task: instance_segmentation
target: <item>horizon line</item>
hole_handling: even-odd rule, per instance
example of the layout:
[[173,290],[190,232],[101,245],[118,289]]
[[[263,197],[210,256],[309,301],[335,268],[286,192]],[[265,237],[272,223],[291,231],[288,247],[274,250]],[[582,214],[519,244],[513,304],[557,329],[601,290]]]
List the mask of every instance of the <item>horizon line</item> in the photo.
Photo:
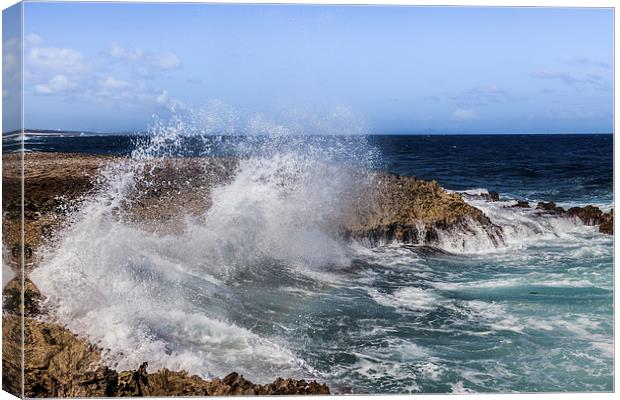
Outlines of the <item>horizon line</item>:
[[[383,133],[375,132],[363,134],[345,134],[309,133],[292,133],[291,136],[387,136],[464,136],[468,135],[487,136],[524,135],[613,135],[615,132],[496,132],[492,133],[474,132],[417,132],[389,132]],[[26,134],[49,133],[68,133],[86,135],[108,135],[112,136],[141,135],[150,135],[149,131],[103,131],[81,130],[47,129],[33,128],[32,129],[14,130],[1,133],[3,137],[11,135],[16,135],[20,133]],[[206,136],[247,136],[251,135],[260,136],[268,136],[268,134],[234,133],[207,133]]]

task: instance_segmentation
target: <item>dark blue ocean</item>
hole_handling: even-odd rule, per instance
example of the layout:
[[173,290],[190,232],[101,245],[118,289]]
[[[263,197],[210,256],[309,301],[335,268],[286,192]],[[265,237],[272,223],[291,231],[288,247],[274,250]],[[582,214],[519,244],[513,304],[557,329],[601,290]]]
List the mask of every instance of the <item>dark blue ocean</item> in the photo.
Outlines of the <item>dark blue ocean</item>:
[[[613,390],[613,237],[568,218],[538,214],[534,209],[509,208],[518,199],[555,202],[562,206],[594,204],[607,211],[613,207],[613,135],[498,135],[376,136],[359,138],[313,137],[280,140],[236,137],[174,138],[172,156],[231,155],[247,159],[235,180],[215,192],[214,205],[203,223],[189,221],[183,237],[159,236],[123,224],[101,211],[110,201],[92,201],[31,277],[44,294],[54,293],[55,305],[71,329],[112,350],[107,361],[120,368],[135,367],[142,360],[156,367],[182,368],[205,376],[221,375],[233,369],[258,382],[271,381],[274,376],[302,376],[328,382],[334,392],[384,393],[548,392]],[[333,241],[318,230],[290,230],[299,220],[314,221],[307,211],[322,212],[311,199],[322,196],[322,185],[308,187],[301,204],[272,194],[269,177],[290,167],[286,157],[271,157],[272,163],[251,161],[256,154],[273,156],[289,145],[300,151],[305,147],[336,149],[329,161],[355,163],[360,146],[367,150],[363,166],[438,182],[445,189],[472,193],[499,192],[502,201],[490,203],[476,198],[467,199],[504,230],[505,244],[494,246],[475,226],[460,235],[442,234],[436,247],[389,244],[376,247]],[[29,136],[25,150],[127,155],[150,140],[144,136]]]
[[[379,135],[367,136],[367,142],[378,149],[380,157],[377,167],[387,171],[427,180],[436,179],[443,187],[456,190],[486,188],[511,197],[529,200],[578,202],[611,203],[613,194],[613,135],[597,134],[577,134],[563,135]],[[134,135],[105,135],[67,136],[28,136],[24,147],[30,151],[48,151],[102,154],[129,155],[136,147],[145,142],[145,137]],[[184,147],[184,154],[190,156],[200,155],[207,146],[211,153],[226,155],[226,141],[245,139],[217,137],[211,140],[187,138],[188,143]]]

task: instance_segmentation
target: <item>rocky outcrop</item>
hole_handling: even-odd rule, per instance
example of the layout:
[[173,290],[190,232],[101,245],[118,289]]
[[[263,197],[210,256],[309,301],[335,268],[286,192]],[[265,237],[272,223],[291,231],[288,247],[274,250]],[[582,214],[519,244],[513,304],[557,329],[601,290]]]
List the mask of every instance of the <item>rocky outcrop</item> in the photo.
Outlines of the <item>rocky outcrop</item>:
[[[3,303],[3,311],[9,313],[17,315],[21,314],[22,294],[22,287],[20,277],[16,277],[6,284],[6,285],[3,289],[2,297]],[[36,286],[27,278],[24,279],[23,294],[23,299],[24,315],[33,317],[39,315],[41,310],[41,303],[42,297],[40,292]]]
[[527,201],[517,200],[517,202],[516,204],[511,206],[513,208],[530,208],[529,202]]
[[[372,187],[363,187],[346,200],[353,205],[347,214],[333,223],[332,230],[343,237],[366,240],[370,243],[398,241],[419,244],[432,244],[438,238],[438,231],[462,231],[472,222],[481,224],[493,239],[501,240],[501,228],[496,226],[478,209],[466,203],[461,194],[447,192],[435,181],[426,181],[400,175],[383,173],[353,172],[352,176],[365,181],[372,180]],[[128,214],[128,218],[140,220],[140,226],[146,230],[153,221],[153,229],[173,231],[181,228],[179,215],[188,213],[198,217],[211,206],[210,191],[213,186],[231,178],[237,162],[231,159],[214,159],[184,158],[180,159],[169,159],[150,165],[144,169],[151,177],[143,182],[157,182],[157,185],[144,185],[138,180],[134,195],[123,211]],[[121,157],[79,155],[56,153],[31,153],[26,158],[25,176],[27,213],[26,234],[26,265],[29,270],[35,263],[32,251],[64,221],[67,211],[75,207],[86,193],[97,188],[95,184],[98,169],[112,161],[123,162]],[[489,201],[500,199],[498,192],[492,192],[487,195]]]
[[[112,161],[123,161],[114,157],[50,153],[33,153],[25,157],[24,239],[23,254],[26,267],[22,301],[22,288],[18,277],[3,287],[3,389],[18,396],[22,393],[21,370],[25,370],[24,391],[25,397],[105,397],[128,396],[202,396],[210,395],[275,394],[297,395],[302,394],[329,394],[329,388],[323,384],[301,380],[279,378],[267,385],[253,384],[234,372],[222,379],[205,380],[182,371],[161,370],[147,373],[147,362],[136,370],[118,372],[109,368],[102,363],[99,349],[57,324],[36,320],[43,313],[41,293],[28,278],[29,271],[37,265],[36,250],[65,223],[72,209],[79,206],[85,195],[97,189],[96,181],[101,167]],[[206,165],[198,159],[166,160],[144,170],[162,183],[159,187],[143,187],[138,184],[132,203],[126,204],[129,216],[146,220],[153,219],[160,225],[176,220],[175,213],[183,212],[203,211],[210,206],[209,188],[229,177],[234,170],[235,160],[220,160]],[[17,154],[4,155],[3,189],[3,245],[9,249],[6,262],[14,269],[21,263],[21,171]],[[24,316],[25,365],[22,367],[22,311]]]
[[597,207],[589,205],[583,207],[573,207],[567,210],[567,215],[578,218],[586,225],[591,226],[600,225],[603,220],[603,212]]
[[[99,349],[60,326],[26,317],[24,321],[25,362],[24,375],[25,397],[113,397],[136,396],[189,396],[234,395],[274,395],[330,394],[327,385],[311,381],[279,378],[269,384],[262,385],[251,383],[235,372],[221,379],[205,380],[195,375],[163,369],[151,373],[147,371],[148,364],[144,363],[136,370],[117,372],[103,365]],[[3,341],[3,373],[9,378],[19,375],[19,363],[15,364],[9,361],[21,359],[20,346],[5,346]],[[13,315],[3,315],[3,335],[7,343],[20,343],[20,317]]]
[[489,201],[498,201],[500,200],[499,193],[495,191],[489,191]]
[[599,231],[606,234],[613,235],[614,231],[613,213],[613,209],[607,213],[603,214],[602,219],[602,221],[599,226]]
[[344,237],[365,240],[371,244],[397,242],[417,244],[432,244],[438,240],[438,231],[453,232],[468,230],[471,223],[476,223],[485,229],[491,238],[497,241],[501,240],[501,228],[495,225],[478,209],[465,202],[461,194],[449,192],[440,187],[436,181],[425,181],[414,178],[392,174],[377,174],[374,178],[373,192],[362,195],[350,215],[340,222],[339,231]]
[[613,235],[613,209],[606,213],[596,206],[588,205],[581,207],[573,207],[567,210],[558,206],[553,202],[539,202],[536,209],[560,215],[571,217],[580,220],[584,225],[591,226],[599,226],[599,232],[607,234]]
[[539,202],[536,207],[537,210],[540,210],[548,212],[557,213],[564,213],[565,209],[561,207],[557,206],[555,202]]
[[495,202],[500,200],[499,192],[493,191],[483,192],[477,193],[473,193],[469,191],[454,191],[467,200],[483,200],[489,202]]

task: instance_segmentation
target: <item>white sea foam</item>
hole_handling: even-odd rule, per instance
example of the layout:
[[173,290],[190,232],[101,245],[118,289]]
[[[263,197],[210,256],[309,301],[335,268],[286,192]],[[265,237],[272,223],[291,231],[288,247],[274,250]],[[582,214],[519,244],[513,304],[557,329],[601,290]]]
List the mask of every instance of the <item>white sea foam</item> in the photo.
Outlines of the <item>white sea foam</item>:
[[[517,203],[513,200],[489,202],[483,199],[474,199],[465,197],[465,201],[482,211],[493,224],[501,228],[501,234],[497,234],[494,230],[485,229],[483,225],[475,221],[470,221],[462,227],[455,230],[438,230],[438,241],[435,245],[440,248],[453,253],[484,254],[502,252],[509,249],[522,248],[546,241],[555,241],[564,239],[569,242],[579,238],[582,233],[591,233],[597,236],[595,227],[586,227],[576,218],[550,214],[541,212],[532,208],[511,207]],[[486,194],[488,190],[479,188],[458,192],[469,194]]]
[[452,190],[447,190],[448,192],[455,193],[461,193],[467,195],[473,196],[477,196],[488,195],[489,193],[488,189],[484,188],[471,188],[473,189],[459,190],[460,191]]
[[405,287],[397,290],[391,294],[385,294],[371,288],[368,289],[369,295],[379,304],[416,313],[428,313],[443,303],[442,299],[438,294],[431,289],[424,289],[416,287]]
[[[355,152],[366,149],[363,140],[325,149],[318,144],[289,143],[289,130],[281,124],[273,124],[261,117],[252,121],[252,128],[261,134],[274,132],[274,140],[261,143],[263,152],[254,155],[255,148],[230,149],[244,156],[230,181],[211,190],[213,206],[198,219],[187,219],[179,234],[157,234],[137,224],[127,222],[118,211],[144,176],[148,165],[180,150],[179,134],[207,132],[181,120],[169,125],[159,124],[149,147],[137,150],[131,159],[103,170],[98,191],[87,199],[71,218],[71,223],[42,254],[42,263],[30,276],[46,296],[52,317],[105,349],[104,359],[118,369],[135,368],[145,360],[154,368],[184,369],[204,376],[221,376],[235,369],[257,382],[271,381],[275,376],[318,376],[299,353],[286,338],[262,331],[238,316],[248,311],[235,294],[254,288],[247,281],[259,276],[274,285],[278,295],[308,303],[316,301],[322,313],[322,300],[334,300],[334,308],[367,300],[366,293],[377,304],[395,309],[396,320],[381,321],[385,314],[367,319],[372,327],[362,326],[361,333],[348,326],[345,334],[365,341],[351,353],[345,338],[337,352],[348,352],[356,358],[349,364],[333,365],[333,374],[376,381],[392,381],[399,390],[422,391],[423,381],[447,380],[453,371],[433,352],[446,352],[445,345],[424,347],[413,340],[396,337],[408,329],[444,337],[445,343],[454,343],[455,333],[485,340],[493,336],[493,346],[505,346],[513,335],[522,338],[532,332],[567,332],[585,341],[592,338],[592,348],[608,357],[613,343],[593,319],[572,320],[570,314],[555,320],[520,314],[501,301],[450,298],[444,291],[503,288],[532,285],[578,288],[601,287],[595,272],[569,271],[564,275],[535,270],[542,265],[525,249],[549,245],[550,262],[557,262],[553,248],[570,258],[606,254],[611,240],[567,218],[539,215],[531,210],[505,208],[513,203],[470,201],[503,229],[503,240],[497,243],[481,225],[472,221],[459,232],[439,231],[438,247],[454,253],[465,253],[462,262],[479,257],[500,265],[520,264],[522,276],[499,273],[486,280],[483,275],[462,277],[458,267],[444,275],[413,250],[396,244],[373,249],[340,240],[326,226],[347,210],[346,194],[367,182],[354,181],[347,169],[335,168],[332,162],[355,148]],[[323,296],[320,291],[283,282],[288,273],[320,282],[324,286],[357,274],[344,291]],[[276,311],[269,309],[263,316],[271,325],[295,336],[304,322],[270,321]],[[213,123],[219,128],[229,126],[232,114],[200,115],[200,123]],[[454,392],[469,391],[468,384],[475,381],[473,373],[451,383]],[[353,259],[383,268],[348,274]],[[480,381],[511,375],[494,364]],[[380,278],[391,275],[389,289],[381,286]],[[470,194],[484,194],[486,190],[476,189]],[[411,274],[402,279],[397,270]],[[433,312],[433,323],[424,322]],[[324,345],[326,354],[335,349]],[[277,150],[286,141],[285,151]]]
[[475,393],[475,391],[469,388],[465,387],[463,381],[457,381],[459,382],[452,383],[450,384],[451,388],[451,393],[456,394],[468,394]]
[[[230,293],[230,286],[242,285],[249,272],[256,274],[275,274],[270,280],[276,282],[289,269],[319,279],[324,270],[350,266],[350,258],[341,240],[329,233],[325,226],[348,206],[341,196],[365,183],[351,178],[349,170],[328,164],[333,159],[345,156],[360,159],[345,143],[339,148],[322,148],[315,142],[308,144],[287,138],[285,151],[265,147],[269,152],[241,159],[231,181],[214,188],[211,194],[212,205],[200,220],[187,218],[182,234],[156,234],[124,219],[121,210],[139,183],[150,185],[145,179],[152,165],[181,150],[183,135],[196,133],[180,118],[169,124],[157,123],[148,147],[138,148],[129,159],[107,167],[102,173],[97,191],[86,199],[53,244],[42,251],[42,263],[30,276],[44,294],[53,318],[105,349],[104,360],[119,369],[135,368],[145,360],[154,368],[165,367],[185,370],[205,376],[225,374],[233,370],[241,370],[247,378],[261,382],[271,380],[275,376],[308,376],[311,370],[276,338],[263,337],[233,322],[229,313],[235,312],[235,298]],[[271,146],[279,146],[282,132],[278,131]]]

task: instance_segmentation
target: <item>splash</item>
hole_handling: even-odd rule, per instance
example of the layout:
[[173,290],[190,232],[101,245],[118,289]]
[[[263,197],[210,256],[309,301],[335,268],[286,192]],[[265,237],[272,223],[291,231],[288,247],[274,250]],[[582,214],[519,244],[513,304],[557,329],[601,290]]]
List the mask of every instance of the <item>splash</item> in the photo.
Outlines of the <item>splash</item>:
[[[273,334],[252,331],[252,321],[245,316],[247,306],[239,301],[239,292],[259,281],[277,285],[288,280],[319,282],[332,269],[349,267],[351,260],[347,245],[328,228],[330,221],[347,210],[346,196],[367,183],[352,179],[350,166],[370,165],[376,154],[362,136],[296,136],[277,124],[269,125],[263,119],[256,135],[214,135],[213,130],[230,123],[226,118],[214,120],[210,112],[173,117],[169,122],[155,121],[149,138],[141,143],[129,158],[109,164],[102,169],[95,189],[84,198],[79,207],[69,218],[67,226],[42,253],[42,262],[30,277],[47,297],[46,304],[53,318],[102,348],[106,362],[120,370],[135,368],[145,360],[155,368],[183,369],[206,377],[221,376],[234,370],[241,370],[247,378],[260,382],[270,381],[276,376],[312,376],[312,370]],[[184,210],[182,200],[185,195],[193,196],[192,214]],[[171,198],[165,207],[178,208],[168,216],[159,203]],[[173,230],[159,229],[158,224],[176,226]],[[248,125],[255,130],[258,124],[254,118]],[[195,167],[191,172],[183,169],[191,162]],[[213,173],[228,175],[219,181]]]

